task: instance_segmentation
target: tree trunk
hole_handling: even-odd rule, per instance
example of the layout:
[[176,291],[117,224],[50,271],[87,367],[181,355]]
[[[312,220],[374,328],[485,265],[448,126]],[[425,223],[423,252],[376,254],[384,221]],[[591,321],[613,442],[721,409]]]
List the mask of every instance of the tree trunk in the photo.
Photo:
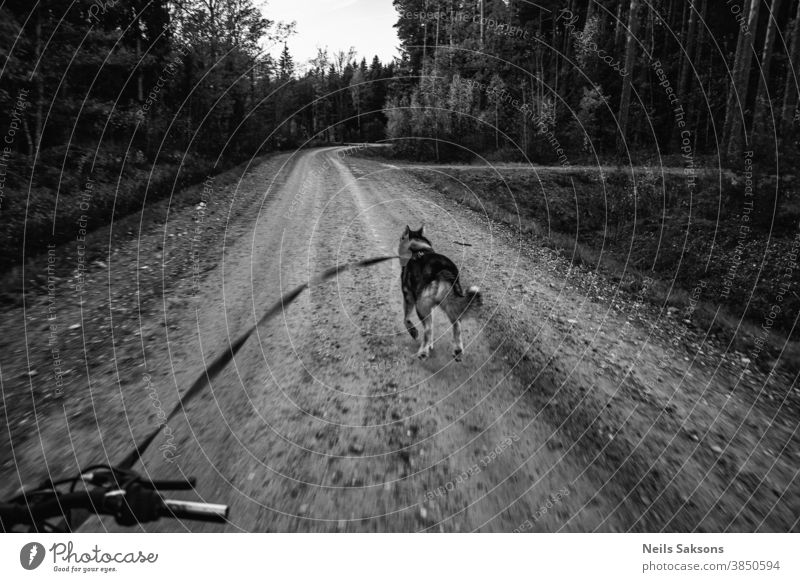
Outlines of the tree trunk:
[[[522,118],[521,122],[522,126],[522,143],[523,155],[527,160],[528,152],[527,123],[527,118],[524,107],[521,110],[522,114]],[[524,78],[521,82],[522,102],[523,106],[527,104],[526,99],[526,91],[525,82]]]
[[587,7],[586,18],[586,22],[585,24],[595,15],[596,9],[594,0],[589,0],[588,6]]
[[701,18],[700,22],[703,24],[698,27],[698,36],[695,47],[695,51],[698,56],[702,54],[708,25],[707,21],[708,7],[708,0],[701,0]]
[[139,27],[137,22],[136,30],[137,34],[136,43],[136,51],[137,63],[136,67],[137,81],[137,99],[139,104],[144,103],[144,92],[143,69],[141,62],[141,40]]
[[482,50],[484,47],[484,0],[479,0],[480,4],[480,45]]
[[24,133],[26,139],[27,149],[27,154],[30,159],[33,155],[34,151],[34,144],[27,118],[24,114],[22,117],[22,125]]
[[607,38],[607,34],[609,21],[608,14],[608,9],[599,12],[600,17],[599,20],[599,34],[600,38]]
[[[551,84],[554,95],[554,103],[558,103],[560,71],[560,56],[558,51],[552,51],[552,79]],[[537,57],[538,61],[536,64],[540,73],[541,81],[540,85],[544,85],[547,78],[545,66],[545,60],[544,51],[539,49],[539,43],[537,43]],[[563,49],[562,54],[566,56],[570,54],[569,44],[570,35],[564,31],[563,38]],[[557,37],[558,27],[554,26],[553,33],[552,46],[557,47]],[[540,88],[540,104],[545,90],[543,86]]]
[[747,22],[747,28],[742,28],[740,34],[740,40],[743,36],[742,49],[738,64],[734,69],[734,76],[729,94],[729,105],[726,115],[726,124],[729,128],[727,140],[723,142],[728,157],[736,157],[741,149],[741,137],[740,133],[744,127],[744,112],[747,102],[749,81],[751,70],[752,58],[754,50],[754,37],[757,30],[758,18],[761,0],[752,0],[749,4],[749,16]]
[[495,151],[499,151],[499,119],[498,102],[499,101],[495,100]]
[[[443,105],[438,102],[438,94],[436,90],[436,79],[439,73],[438,64],[439,44],[440,18],[436,17],[436,26],[434,48],[434,70],[433,83],[435,104],[437,108],[435,115],[436,122],[435,127],[435,139],[436,157],[438,163],[440,154],[439,149],[439,136],[440,114],[438,108]],[[439,1],[437,0],[436,6],[437,16],[439,12]]]
[[[426,56],[427,52],[427,41],[428,31],[424,21],[422,25],[423,27],[423,49],[422,60],[420,69],[424,72]],[[428,13],[428,2],[429,1],[425,0],[423,7],[426,14]]]
[[697,18],[696,1],[691,0],[688,7],[689,13],[688,34],[685,45],[685,55],[681,67],[678,90],[678,94],[682,101],[685,102],[688,89],[689,77],[689,72],[692,67],[692,62],[694,57],[694,53],[697,23]]
[[681,18],[681,30],[679,36],[679,41],[681,45],[685,46],[687,41],[686,34],[687,36],[687,4],[683,2],[683,8]]
[[789,51],[789,58],[787,64],[786,79],[781,117],[782,119],[782,127],[784,131],[791,127],[794,113],[798,106],[798,76],[800,76],[800,2],[798,2],[797,13],[791,27],[791,34]]
[[639,0],[631,0],[628,21],[628,28],[625,57],[625,69],[627,73],[623,79],[622,92],[618,117],[619,121],[619,133],[617,147],[618,153],[624,154],[626,147],[627,132],[630,103],[630,98],[635,61],[635,43],[637,38],[638,28],[638,22]]
[[[712,71],[711,58],[705,58],[704,46],[705,41],[708,6],[707,0],[701,0],[701,7],[697,38],[693,60],[696,73],[696,82],[698,86],[698,90],[702,95],[703,87],[703,80],[701,74],[702,69],[707,63],[708,71],[707,76],[708,82],[705,94],[710,95],[713,75]],[[695,106],[696,99],[692,99],[687,86],[687,94],[684,108],[688,111],[694,111],[695,115],[695,120],[692,126],[695,130],[698,143],[700,143],[701,127],[701,123],[704,112],[707,116],[709,113],[703,102]],[[703,145],[709,143],[704,140]]]
[[449,5],[450,24],[449,27],[449,67],[451,71],[453,67],[454,46],[453,33],[455,22],[455,14],[453,10],[453,0],[450,0]]
[[616,18],[616,22],[614,38],[614,46],[616,50],[619,46],[622,32],[622,13],[624,2],[621,0],[619,0],[617,8]]
[[37,70],[34,75],[34,80],[36,89],[35,120],[35,125],[34,134],[36,153],[38,154],[41,144],[43,129],[43,108],[44,94],[43,71],[43,63],[41,49],[41,35],[42,7],[40,2],[37,6],[37,18],[35,28],[35,45],[36,61],[39,65]]
[[761,62],[761,77],[757,91],[753,118],[752,133],[754,136],[763,129],[764,119],[769,102],[769,89],[768,84],[770,80],[770,71],[773,52],[774,41],[776,34],[778,14],[781,8],[782,0],[772,0],[771,4]]
[[[724,148],[729,139],[732,120],[736,103],[736,82],[738,78],[738,73],[742,60],[742,55],[744,50],[746,33],[744,29],[740,27],[738,36],[734,62],[730,74],[730,81],[728,85],[728,92],[726,100],[725,118],[723,126],[722,147]],[[750,5],[750,0],[746,0],[742,10],[746,14]]]

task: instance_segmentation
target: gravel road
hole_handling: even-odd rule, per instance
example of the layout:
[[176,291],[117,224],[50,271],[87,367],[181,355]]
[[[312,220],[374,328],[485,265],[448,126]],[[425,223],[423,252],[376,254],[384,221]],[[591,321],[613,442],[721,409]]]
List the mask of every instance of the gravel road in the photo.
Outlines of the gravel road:
[[[522,237],[512,225],[501,225],[432,191],[400,167],[357,157],[357,148],[322,148],[275,156],[187,194],[161,224],[135,224],[135,236],[116,241],[112,230],[104,240],[106,256],[91,263],[80,293],[69,268],[57,281],[57,301],[42,287],[29,289],[23,305],[7,307],[0,317],[7,334],[0,341],[5,418],[9,425],[0,463],[4,494],[44,476],[73,473],[79,464],[117,460],[155,427],[208,364],[285,292],[334,264],[395,252],[402,227],[424,223],[426,236],[461,268],[463,285],[479,285],[486,304],[464,327],[465,356],[460,364],[452,359],[451,332],[442,313],[435,318],[435,351],[426,362],[413,358],[416,346],[403,326],[399,263],[395,261],[343,274],[306,292],[279,316],[261,326],[223,372],[167,426],[135,468],[153,477],[198,476],[198,490],[182,497],[231,504],[227,527],[164,520],[144,527],[154,531],[799,531],[800,501],[797,394],[782,377],[764,378],[687,328]],[[56,392],[48,315],[51,304],[57,313],[63,390]],[[109,521],[90,520],[85,530],[116,529]],[[57,252],[60,263],[75,260],[67,249]]]

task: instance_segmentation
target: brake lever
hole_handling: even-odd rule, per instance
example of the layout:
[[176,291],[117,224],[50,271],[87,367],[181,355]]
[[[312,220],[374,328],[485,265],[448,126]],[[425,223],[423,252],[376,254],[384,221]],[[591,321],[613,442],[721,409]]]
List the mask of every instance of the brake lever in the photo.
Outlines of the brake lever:
[[119,488],[123,488],[128,484],[134,482],[139,482],[145,484],[148,482],[142,480],[136,473],[112,467],[108,468],[104,468],[96,469],[81,475],[81,479],[86,483],[95,486],[103,488],[109,488],[114,487]]

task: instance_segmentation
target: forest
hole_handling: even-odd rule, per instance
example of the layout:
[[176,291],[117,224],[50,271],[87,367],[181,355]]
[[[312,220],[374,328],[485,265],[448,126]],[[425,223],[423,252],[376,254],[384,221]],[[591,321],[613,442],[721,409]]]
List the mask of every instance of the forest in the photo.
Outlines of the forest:
[[257,156],[276,150],[347,141],[373,141],[384,138],[385,118],[382,109],[395,64],[357,58],[353,49],[330,51],[324,48],[300,74],[285,44],[294,24],[270,20],[253,0],[133,0],[129,1],[45,0],[35,3],[13,0],[0,5],[0,48],[4,68],[0,74],[0,107],[6,119],[0,130],[6,137],[1,169],[0,209],[5,225],[3,266],[15,265],[38,250],[74,237],[74,225],[83,213],[79,205],[63,202],[92,190],[92,214],[88,218],[89,228],[105,224],[117,216],[142,208],[145,198],[152,200]]
[[691,181],[695,168],[722,166],[742,174],[752,165],[771,175],[798,162],[798,63],[800,59],[800,0],[653,0],[572,0],[568,2],[508,0],[395,0],[399,54],[391,63],[359,55],[351,47],[323,49],[308,63],[295,63],[284,41],[296,32],[294,23],[269,19],[269,5],[249,0],[44,0],[34,3],[12,0],[0,6],[2,64],[0,106],[5,116],[0,207],[7,224],[5,265],[20,263],[23,231],[29,252],[62,239],[58,225],[71,219],[69,205],[58,208],[58,196],[74,196],[101,183],[110,185],[90,221],[101,224],[173,189],[270,151],[332,143],[390,141],[396,156],[429,160],[470,160],[476,158],[554,164],[657,162],[684,168]]
[[[404,55],[396,74],[410,80],[391,95],[388,106],[390,137],[411,135],[453,142],[448,155],[463,154],[465,149],[480,152],[503,152],[502,157],[548,161],[587,160],[612,156],[628,159],[674,154],[689,159],[740,168],[744,151],[758,151],[758,164],[775,165],[776,154],[796,156],[798,132],[798,75],[800,2],[751,0],[655,0],[572,1],[567,2],[395,0]],[[407,142],[409,150],[444,155],[435,140],[423,142]]]

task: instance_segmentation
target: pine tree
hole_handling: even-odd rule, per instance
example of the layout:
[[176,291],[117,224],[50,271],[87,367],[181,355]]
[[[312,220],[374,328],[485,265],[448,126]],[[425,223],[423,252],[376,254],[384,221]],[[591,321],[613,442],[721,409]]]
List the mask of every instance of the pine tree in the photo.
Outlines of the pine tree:
[[279,75],[281,79],[286,79],[291,78],[294,74],[294,62],[286,43],[285,43],[279,59]]

